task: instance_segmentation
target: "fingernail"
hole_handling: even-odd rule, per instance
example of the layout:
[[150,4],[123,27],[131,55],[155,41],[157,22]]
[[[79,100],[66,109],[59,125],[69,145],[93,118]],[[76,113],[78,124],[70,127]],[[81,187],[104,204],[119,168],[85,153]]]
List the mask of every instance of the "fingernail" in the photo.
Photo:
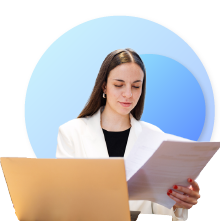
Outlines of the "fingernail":
[[174,185],[173,188],[176,189],[178,188],[177,185]]
[[167,191],[170,193],[172,193],[172,190],[170,189]]
[[168,191],[167,193],[168,197],[170,194]]
[[187,179],[190,181],[188,182],[192,182],[192,179],[191,178]]

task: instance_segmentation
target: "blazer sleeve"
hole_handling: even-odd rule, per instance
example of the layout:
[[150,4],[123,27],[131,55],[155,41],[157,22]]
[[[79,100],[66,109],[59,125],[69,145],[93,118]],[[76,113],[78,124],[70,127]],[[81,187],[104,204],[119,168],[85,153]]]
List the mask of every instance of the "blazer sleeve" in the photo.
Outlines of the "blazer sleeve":
[[156,203],[153,203],[152,212],[152,213],[156,214],[167,215],[171,215],[172,217],[172,221],[183,221],[187,220],[188,216],[188,210],[186,209],[181,208],[177,208],[177,209],[174,214],[173,208],[169,209],[163,206]]
[[68,135],[69,134],[65,133],[65,129],[61,126],[59,128],[57,140],[57,145],[56,158],[74,158],[75,154],[74,147],[74,145],[68,136]]

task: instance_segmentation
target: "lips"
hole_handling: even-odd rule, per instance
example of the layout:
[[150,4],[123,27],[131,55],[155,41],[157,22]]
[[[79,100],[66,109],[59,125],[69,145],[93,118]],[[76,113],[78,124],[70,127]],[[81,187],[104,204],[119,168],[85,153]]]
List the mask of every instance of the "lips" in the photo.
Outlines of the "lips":
[[132,104],[131,103],[125,102],[118,102],[124,107],[128,107]]

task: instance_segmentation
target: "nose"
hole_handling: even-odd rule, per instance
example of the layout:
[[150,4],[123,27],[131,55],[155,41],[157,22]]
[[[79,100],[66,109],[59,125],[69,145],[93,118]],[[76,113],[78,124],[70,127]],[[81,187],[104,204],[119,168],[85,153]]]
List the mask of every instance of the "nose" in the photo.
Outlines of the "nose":
[[123,92],[122,96],[123,94],[123,97],[130,98],[132,95],[131,87],[129,86],[127,86]]

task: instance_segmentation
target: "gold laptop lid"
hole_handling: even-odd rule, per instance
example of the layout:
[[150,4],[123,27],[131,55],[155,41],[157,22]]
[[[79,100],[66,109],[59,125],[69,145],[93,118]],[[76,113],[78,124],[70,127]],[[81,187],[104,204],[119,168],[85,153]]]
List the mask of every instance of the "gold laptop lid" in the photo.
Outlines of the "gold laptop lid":
[[122,158],[106,159],[40,159],[18,158],[1,158],[1,163],[10,194],[17,216],[20,221],[30,221],[34,220],[43,221],[66,221],[70,220],[77,221],[130,221],[130,217],[127,186],[125,172],[124,160]]

